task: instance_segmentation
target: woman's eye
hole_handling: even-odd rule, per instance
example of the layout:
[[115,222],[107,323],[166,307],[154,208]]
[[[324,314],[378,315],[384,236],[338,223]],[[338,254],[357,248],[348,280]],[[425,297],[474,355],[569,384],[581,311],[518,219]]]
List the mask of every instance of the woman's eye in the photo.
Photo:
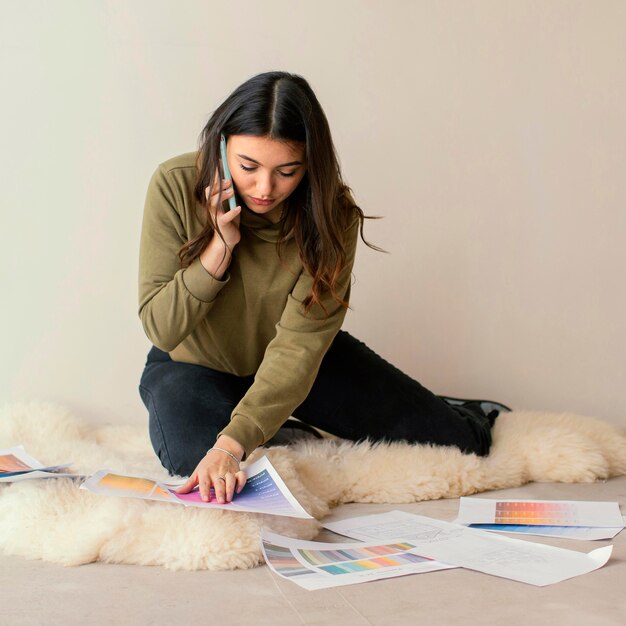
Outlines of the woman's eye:
[[[240,163],[239,166],[242,170],[249,173],[254,171],[258,168],[254,167],[247,167]],[[294,176],[296,173],[295,169],[294,171],[288,173],[286,172],[277,172],[283,177],[288,178]]]

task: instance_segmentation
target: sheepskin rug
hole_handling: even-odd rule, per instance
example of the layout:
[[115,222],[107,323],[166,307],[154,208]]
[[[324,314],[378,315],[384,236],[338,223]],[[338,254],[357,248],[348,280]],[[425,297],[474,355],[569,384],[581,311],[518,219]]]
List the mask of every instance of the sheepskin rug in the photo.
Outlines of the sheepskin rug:
[[[626,435],[616,427],[596,419],[567,414],[515,411],[499,415],[494,428],[490,456],[462,455],[457,449],[424,445],[355,443],[330,440],[317,440],[255,451],[249,462],[266,453],[297,499],[317,520],[302,520],[216,510],[193,509],[173,504],[99,496],[79,489],[80,480],[61,478],[0,484],[0,548],[10,554],[71,565],[100,561],[162,566],[175,570],[251,568],[262,562],[258,536],[263,526],[275,532],[305,539],[315,538],[322,519],[332,507],[348,502],[403,503],[460,496],[495,489],[519,486],[530,481],[557,482],[590,482],[626,473]],[[166,480],[168,476],[151,450],[146,428],[117,425],[96,428],[61,407],[40,403],[6,405],[0,412],[0,448],[23,444],[28,452],[47,466],[73,461],[72,471],[87,475],[103,468]]]

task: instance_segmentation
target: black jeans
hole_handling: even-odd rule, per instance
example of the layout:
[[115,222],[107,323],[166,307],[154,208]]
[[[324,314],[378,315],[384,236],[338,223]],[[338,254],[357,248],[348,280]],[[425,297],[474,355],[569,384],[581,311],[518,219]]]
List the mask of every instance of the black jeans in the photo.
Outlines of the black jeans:
[[[491,428],[501,405],[476,401],[458,402],[438,397],[375,353],[364,344],[344,331],[340,331],[323,359],[317,378],[308,396],[292,415],[303,422],[348,440],[405,441],[458,447],[462,452],[487,455],[491,442]],[[227,425],[232,411],[253,383],[254,376],[240,377],[197,365],[172,361],[167,353],[153,347],[149,353],[139,388],[142,399],[149,412],[149,431],[152,444],[164,467],[173,474],[189,476],[215,440],[217,433]]]

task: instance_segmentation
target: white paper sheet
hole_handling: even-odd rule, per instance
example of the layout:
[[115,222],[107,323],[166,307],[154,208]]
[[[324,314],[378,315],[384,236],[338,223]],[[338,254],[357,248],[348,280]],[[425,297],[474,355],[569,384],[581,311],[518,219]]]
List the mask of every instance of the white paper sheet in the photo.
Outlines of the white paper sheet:
[[235,494],[232,503],[218,504],[211,489],[211,500],[207,502],[202,501],[198,489],[194,489],[190,494],[175,494],[174,485],[139,476],[132,476],[117,474],[107,470],[100,470],[90,477],[81,485],[81,489],[85,489],[101,495],[138,498],[168,502],[203,508],[216,508],[234,511],[259,513],[309,519],[313,519],[295,498],[268,459],[265,456],[244,469],[248,478],[245,486],[240,494]]
[[311,590],[342,586],[419,573],[431,572],[455,567],[414,555],[411,542],[399,542],[387,544],[375,543],[325,543],[299,540],[276,534],[263,530],[261,540],[263,552],[267,563],[276,574],[293,582],[306,589]]
[[597,549],[587,554],[501,536],[455,524],[399,511],[393,511],[388,513],[349,519],[325,524],[326,529],[363,541],[381,540],[386,541],[396,540],[409,541],[414,544],[416,553],[439,561],[538,586],[553,584],[572,577],[588,573],[604,565],[611,556],[612,545]]
[[76,474],[64,473],[60,471],[69,467],[71,463],[54,466],[45,466],[36,459],[28,454],[22,445],[9,448],[0,449],[0,482],[17,482],[30,479],[41,478],[54,478],[63,477],[82,478]]

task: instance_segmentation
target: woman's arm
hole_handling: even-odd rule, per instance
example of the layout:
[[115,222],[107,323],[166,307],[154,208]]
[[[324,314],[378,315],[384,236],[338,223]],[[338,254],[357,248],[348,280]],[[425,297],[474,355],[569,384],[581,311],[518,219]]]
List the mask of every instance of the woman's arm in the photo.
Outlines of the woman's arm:
[[[229,280],[227,270],[231,257],[230,251],[236,243],[234,234],[227,240],[231,248],[227,249],[219,237],[215,237],[199,257],[186,268],[181,270],[178,251],[195,233],[190,232],[194,227],[195,199],[193,195],[193,169],[189,167],[167,168],[162,165],[156,170],[148,186],[142,227],[139,266],[139,314],[146,334],[153,344],[165,351],[171,351],[183,340],[210,311],[219,293]],[[220,223],[227,227],[229,223],[238,235],[238,210],[220,215]],[[227,198],[229,191],[223,190],[223,198]]]
[[[316,378],[321,362],[342,324],[347,310],[328,293],[324,295],[322,301],[327,310],[328,316],[319,305],[314,305],[308,313],[304,312],[303,302],[310,290],[313,278],[307,272],[303,272],[288,299],[274,338],[268,345],[262,362],[255,376],[255,381],[231,415],[231,421],[219,434],[229,436],[242,444],[247,456],[260,445],[269,440],[292,413],[306,398]],[[357,218],[346,232],[346,250],[347,262],[340,275],[336,291],[345,301],[349,300],[351,277],[358,237],[360,223]]]

